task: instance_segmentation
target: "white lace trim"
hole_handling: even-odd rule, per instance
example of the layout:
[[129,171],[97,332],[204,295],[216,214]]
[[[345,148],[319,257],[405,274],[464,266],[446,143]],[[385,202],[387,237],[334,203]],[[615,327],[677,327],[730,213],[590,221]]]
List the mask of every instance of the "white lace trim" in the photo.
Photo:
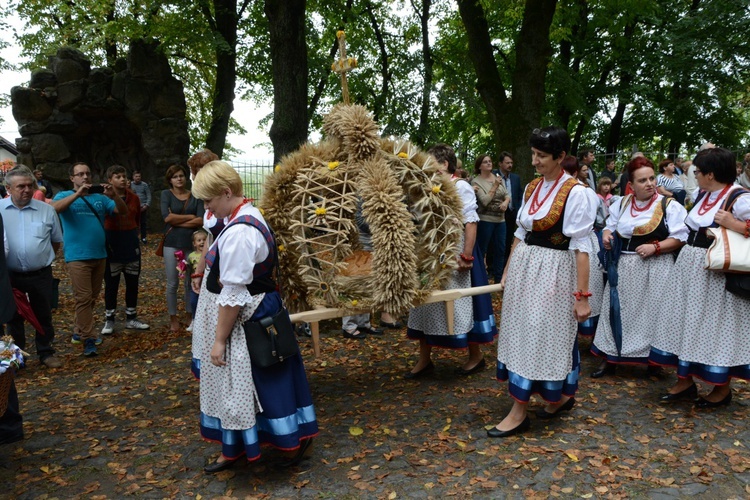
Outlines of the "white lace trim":
[[252,302],[258,296],[256,295],[255,297],[248,292],[247,288],[243,285],[226,284],[222,288],[217,301],[220,306],[227,306],[231,307],[236,306],[243,306]]

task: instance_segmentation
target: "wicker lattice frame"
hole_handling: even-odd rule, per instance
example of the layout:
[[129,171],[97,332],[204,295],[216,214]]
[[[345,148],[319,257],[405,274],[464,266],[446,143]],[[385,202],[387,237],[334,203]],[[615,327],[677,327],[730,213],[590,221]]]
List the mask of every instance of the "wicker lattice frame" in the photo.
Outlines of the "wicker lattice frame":
[[[302,311],[318,306],[357,309],[362,308],[379,309],[394,314],[402,314],[433,291],[442,288],[456,264],[463,227],[461,202],[453,183],[440,172],[429,156],[407,141],[382,139],[370,114],[362,106],[338,104],[324,120],[325,140],[317,144],[307,144],[283,159],[266,181],[261,207],[266,219],[276,233],[282,272],[282,287],[287,305],[293,311]],[[372,271],[363,275],[351,276],[343,274],[348,260],[360,247],[358,230],[354,218],[360,198],[362,202],[362,215],[372,234]]]

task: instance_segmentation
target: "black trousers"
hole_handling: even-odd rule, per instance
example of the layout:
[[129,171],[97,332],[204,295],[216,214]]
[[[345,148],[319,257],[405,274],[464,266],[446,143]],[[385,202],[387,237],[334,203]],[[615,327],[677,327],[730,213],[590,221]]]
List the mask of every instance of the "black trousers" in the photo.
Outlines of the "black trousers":
[[147,236],[148,223],[147,218],[148,220],[146,211],[140,213],[140,237],[143,241]]
[[[55,353],[52,344],[56,333],[52,324],[51,302],[53,287],[52,267],[48,266],[37,271],[27,273],[9,272],[11,286],[27,294],[33,312],[43,328],[42,332],[37,331],[35,339],[37,354],[40,361]],[[23,317],[17,311],[13,318],[8,324],[8,331],[13,338],[16,345],[23,350],[26,350],[26,341]]]
[[23,439],[22,418],[20,413],[18,397],[14,381],[11,385],[7,410],[0,417],[0,445],[15,442]]
[[138,296],[139,279],[141,264],[140,260],[127,263],[122,263],[110,262],[108,258],[107,261],[104,278],[105,288],[105,306],[106,310],[115,310],[117,306],[118,292],[120,280],[120,275],[123,274],[125,279],[125,296],[126,308],[134,310],[137,306]]

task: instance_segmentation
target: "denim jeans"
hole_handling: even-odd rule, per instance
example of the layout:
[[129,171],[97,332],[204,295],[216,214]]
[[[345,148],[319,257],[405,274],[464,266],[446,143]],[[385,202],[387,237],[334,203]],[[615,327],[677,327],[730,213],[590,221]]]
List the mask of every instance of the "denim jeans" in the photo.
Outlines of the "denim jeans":
[[488,275],[493,276],[496,282],[499,282],[503,274],[505,263],[506,229],[506,222],[499,222],[501,223],[481,221],[480,219],[477,230],[477,241],[483,259],[486,256],[488,248],[492,245],[493,254],[491,263],[487,261],[486,266],[488,271]]

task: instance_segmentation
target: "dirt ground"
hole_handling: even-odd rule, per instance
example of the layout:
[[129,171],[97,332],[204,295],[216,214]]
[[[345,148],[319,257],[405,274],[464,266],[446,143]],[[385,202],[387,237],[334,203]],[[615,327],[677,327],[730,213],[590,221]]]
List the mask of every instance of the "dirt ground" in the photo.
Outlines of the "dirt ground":
[[747,421],[750,392],[746,383],[735,382],[733,404],[717,411],[696,411],[690,403],[660,404],[657,397],[673,383],[674,373],[648,379],[643,368],[624,368],[617,376],[595,380],[587,376],[598,363],[583,346],[582,375],[575,409],[554,421],[533,420],[530,432],[504,440],[487,439],[485,429],[499,421],[511,405],[506,385],[495,381],[495,347],[483,349],[489,369],[465,379],[453,375],[463,353],[437,350],[435,374],[415,382],[402,379],[416,357],[416,345],[406,339],[404,331],[388,330],[385,336],[356,340],[344,340],[335,321],[322,324],[321,358],[313,359],[311,340],[300,338],[320,427],[311,459],[287,471],[274,466],[279,454],[270,449],[260,460],[213,475],[203,474],[202,467],[219,454],[218,445],[201,441],[198,431],[198,384],[190,374],[190,334],[168,332],[161,261],[153,255],[153,243],[145,251],[139,317],[153,326],[146,332],[122,331],[124,318],[118,318],[116,334],[106,337],[96,358],[83,358],[81,346],[70,344],[72,307],[69,283],[59,263],[54,274],[62,278],[60,308],[55,312],[57,350],[65,365],[60,369],[45,369],[33,355],[17,379],[26,440],[0,447],[0,498],[202,498],[514,498],[529,497],[628,498],[679,498],[698,495],[705,498],[747,498],[750,494],[750,436]]

